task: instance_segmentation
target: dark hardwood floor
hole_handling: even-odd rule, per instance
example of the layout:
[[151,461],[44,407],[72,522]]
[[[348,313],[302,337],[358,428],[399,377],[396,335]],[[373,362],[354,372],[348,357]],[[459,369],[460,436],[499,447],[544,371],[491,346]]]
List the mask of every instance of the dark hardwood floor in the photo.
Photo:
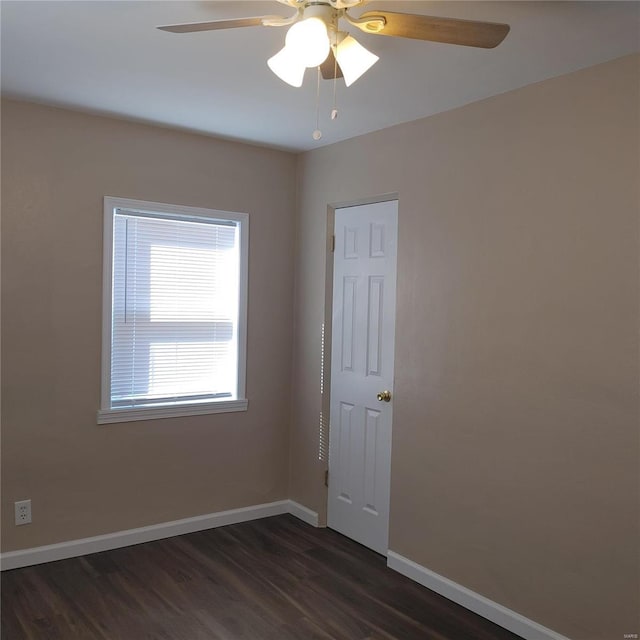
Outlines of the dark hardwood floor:
[[283,515],[67,560],[2,572],[2,640],[315,640],[520,640],[517,636],[456,605],[387,568],[384,558],[331,530],[312,528],[291,516]]

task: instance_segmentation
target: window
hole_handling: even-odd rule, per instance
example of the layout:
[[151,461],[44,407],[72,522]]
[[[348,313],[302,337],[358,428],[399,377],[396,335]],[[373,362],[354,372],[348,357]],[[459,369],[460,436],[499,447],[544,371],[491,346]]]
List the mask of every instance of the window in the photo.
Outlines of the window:
[[174,416],[245,410],[246,293],[247,277],[248,215],[164,204],[105,197],[103,327],[102,406],[98,413],[98,424]]

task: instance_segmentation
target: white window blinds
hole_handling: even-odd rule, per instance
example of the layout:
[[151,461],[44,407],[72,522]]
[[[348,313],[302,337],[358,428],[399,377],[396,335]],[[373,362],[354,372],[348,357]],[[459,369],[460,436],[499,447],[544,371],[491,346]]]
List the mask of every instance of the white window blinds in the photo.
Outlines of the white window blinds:
[[198,218],[115,209],[113,219],[112,297],[110,405],[112,409],[206,402],[238,398],[238,337],[240,274],[240,225],[237,221]]

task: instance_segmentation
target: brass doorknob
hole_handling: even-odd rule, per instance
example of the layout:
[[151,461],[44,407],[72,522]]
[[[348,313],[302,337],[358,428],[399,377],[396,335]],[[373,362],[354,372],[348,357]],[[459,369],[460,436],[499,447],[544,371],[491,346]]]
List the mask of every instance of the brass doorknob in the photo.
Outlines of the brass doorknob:
[[386,402],[390,402],[391,398],[391,392],[387,390],[384,391],[377,394],[377,400],[381,402],[383,401]]

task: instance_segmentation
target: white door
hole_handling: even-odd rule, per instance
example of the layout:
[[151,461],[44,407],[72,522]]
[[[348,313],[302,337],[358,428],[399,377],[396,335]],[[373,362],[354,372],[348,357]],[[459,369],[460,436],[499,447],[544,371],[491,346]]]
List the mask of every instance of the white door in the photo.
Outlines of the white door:
[[386,556],[388,549],[388,539],[395,318],[397,233],[397,200],[336,210],[333,293],[328,514],[328,526]]

